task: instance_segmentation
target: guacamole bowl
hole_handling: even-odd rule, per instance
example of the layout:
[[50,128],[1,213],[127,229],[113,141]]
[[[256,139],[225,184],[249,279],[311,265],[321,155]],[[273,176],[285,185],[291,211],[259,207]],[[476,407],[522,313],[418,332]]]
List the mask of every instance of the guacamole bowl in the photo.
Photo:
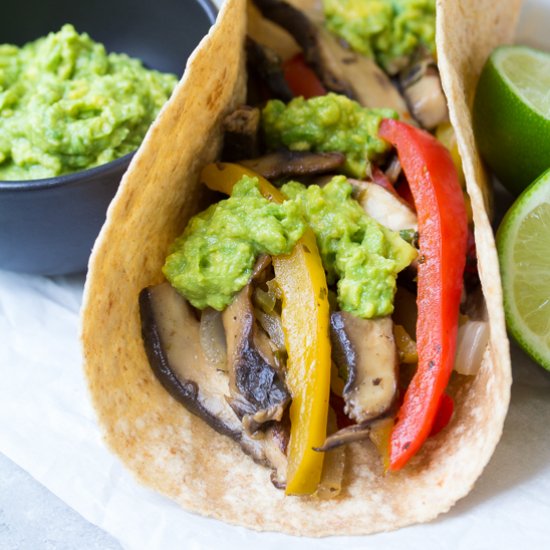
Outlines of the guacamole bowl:
[[[96,146],[98,161],[80,168],[63,169],[62,175],[43,175],[37,172],[3,176],[0,169],[0,269],[44,275],[59,275],[85,271],[94,241],[105,219],[108,206],[150,121],[143,123],[138,141],[118,149],[116,154],[108,154],[110,144]],[[216,8],[207,0],[159,0],[153,9],[149,2],[132,0],[99,0],[82,8],[80,4],[64,0],[53,0],[47,3],[23,0],[6,6],[8,12],[0,22],[0,44],[12,44],[19,47],[72,25],[78,33],[86,33],[95,42],[103,44],[108,53],[125,54],[141,61],[145,68],[173,74],[173,84],[182,75],[188,57],[200,40],[208,31],[216,16]],[[45,141],[52,139],[52,133],[73,144],[87,141],[77,126],[63,125],[60,129],[37,125],[36,118],[31,118],[32,131]],[[134,88],[128,87],[128,101],[123,101],[124,113],[137,94]],[[112,78],[117,90],[126,87],[115,73]],[[151,79],[137,77],[146,86],[152,86]],[[97,79],[92,75],[90,87],[96,85]],[[13,144],[16,139],[7,137]],[[156,88],[151,94],[158,95]]]

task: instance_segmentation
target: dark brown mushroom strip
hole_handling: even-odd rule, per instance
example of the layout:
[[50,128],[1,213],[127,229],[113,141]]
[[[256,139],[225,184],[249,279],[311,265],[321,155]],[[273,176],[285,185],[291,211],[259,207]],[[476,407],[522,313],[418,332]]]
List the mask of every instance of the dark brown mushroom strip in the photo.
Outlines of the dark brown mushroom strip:
[[229,403],[249,433],[255,433],[263,423],[274,420],[280,420],[290,400],[290,395],[279,372],[269,343],[256,324],[251,296],[253,275],[251,282],[237,294],[232,303],[224,310],[222,317],[226,335],[230,394]]
[[167,391],[190,412],[203,420],[216,431],[235,440],[253,460],[274,470],[273,478],[279,486],[283,484],[286,470],[285,437],[281,432],[283,426],[272,425],[258,438],[253,438],[248,435],[226,399],[229,389],[228,375],[209,364],[200,345],[199,324],[190,305],[167,282],[159,285],[143,289],[139,298],[143,341],[150,365],[157,378]]
[[442,89],[439,73],[436,62],[428,52],[420,52],[410,66],[399,74],[399,82],[404,96],[413,116],[424,128],[431,130],[443,122],[448,121],[449,117],[446,98]]
[[227,162],[233,162],[244,158],[248,158],[259,155],[260,110],[246,105],[242,105],[225,117],[223,122],[224,136],[224,142],[222,154],[222,159]]
[[291,100],[294,96],[285,79],[282,69],[282,62],[277,53],[267,46],[259,43],[248,37],[246,38],[247,68],[248,74],[259,78],[266,86],[270,93],[271,97],[287,102]]
[[378,417],[390,408],[395,398],[397,387],[397,354],[390,317],[371,319],[360,319],[346,312],[336,312],[331,314],[331,328],[332,358],[340,372],[346,373],[346,384],[343,391],[346,414],[359,424]]
[[281,59],[286,60],[291,58],[301,52],[301,48],[287,31],[272,21],[264,17],[253,1],[247,2],[247,35],[256,42],[266,46],[278,54]]
[[345,163],[345,155],[338,152],[319,153],[282,150],[256,158],[241,160],[241,164],[253,170],[268,180],[322,174],[335,171]]
[[354,385],[357,375],[356,367],[357,359],[357,355],[355,349],[346,332],[345,327],[344,320],[341,313],[337,312],[331,314],[330,325],[331,351],[332,360],[338,370],[339,377],[346,382],[342,394],[348,393]]
[[369,437],[371,430],[371,422],[366,422],[362,424],[354,424],[341,429],[326,437],[324,444],[320,447],[315,449],[316,451],[323,452],[329,451],[341,446],[357,441],[363,440]]
[[344,445],[369,438],[373,440],[377,430],[378,430],[388,423],[392,421],[392,417],[389,413],[384,416],[358,424],[354,424],[341,429],[329,435],[321,447],[315,449],[316,451],[325,452],[335,449]]

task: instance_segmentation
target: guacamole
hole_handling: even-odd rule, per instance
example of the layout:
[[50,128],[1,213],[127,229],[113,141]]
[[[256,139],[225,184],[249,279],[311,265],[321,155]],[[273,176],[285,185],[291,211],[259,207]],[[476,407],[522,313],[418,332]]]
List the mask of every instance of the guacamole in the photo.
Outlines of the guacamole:
[[383,118],[397,118],[397,114],[392,109],[368,109],[342,95],[330,93],[324,96],[315,97],[307,100],[301,97],[295,98],[286,105],[280,100],[269,100],[262,112],[262,125],[267,145],[271,149],[276,149],[282,146],[294,151],[312,151],[323,152],[338,151],[347,155],[343,173],[358,178],[366,176],[370,161],[377,160],[390,149],[389,144],[377,136],[379,124]]
[[329,285],[337,281],[338,301],[341,308],[358,317],[369,318],[392,314],[397,274],[412,262],[416,256],[416,250],[396,233],[384,227],[368,216],[357,202],[351,197],[352,187],[343,176],[335,176],[324,188],[314,185],[306,187],[296,182],[289,182],[282,187],[283,194],[298,202],[307,223],[314,231]]
[[352,49],[369,57],[373,57],[384,70],[390,74],[394,74],[406,66],[412,53],[422,44],[435,55],[435,0],[323,0],[327,28],[348,42]]
[[13,45],[0,45],[0,180],[25,180],[50,177],[103,164],[134,151],[140,144],[149,126],[164,103],[170,95],[177,81],[176,76],[145,69],[141,62],[122,54],[107,54],[103,45],[95,42],[86,34],[78,34],[72,25],[64,25],[59,32],[50,34],[20,48]]
[[289,253],[303,234],[306,227],[297,203],[292,201],[276,204],[263,197],[259,191],[257,178],[244,177],[235,184],[231,197],[213,205],[191,219],[184,232],[175,242],[163,268],[163,272],[169,282],[197,308],[202,309],[209,306],[221,311],[231,302],[234,295],[246,285],[251,275],[256,258],[261,254],[277,255]]
[[290,182],[281,189],[289,199],[281,204],[272,203],[260,194],[257,179],[244,176],[234,187],[231,197],[211,206],[205,211],[192,218],[184,232],[175,242],[162,270],[168,281],[197,308],[202,309],[209,306],[221,311],[230,303],[234,295],[246,285],[251,275],[256,258],[261,254],[279,255],[289,253],[309,225],[315,233],[329,284],[337,283],[338,299],[341,308],[357,316],[368,318],[392,313],[397,273],[406,267],[416,256],[416,251],[396,233],[385,228],[366,215],[359,204],[351,198],[352,188],[344,176],[337,176],[323,188],[313,185],[307,188],[296,182]]

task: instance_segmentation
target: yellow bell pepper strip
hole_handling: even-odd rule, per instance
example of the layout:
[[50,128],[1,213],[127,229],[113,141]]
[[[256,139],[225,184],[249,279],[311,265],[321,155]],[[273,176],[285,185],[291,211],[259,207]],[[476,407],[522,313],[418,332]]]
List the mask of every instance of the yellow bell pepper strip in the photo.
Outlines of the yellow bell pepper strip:
[[[272,257],[276,280],[282,292],[282,322],[288,358],[286,382],[293,399],[290,409],[291,430],[289,446],[286,494],[305,495],[314,493],[320,481],[325,454],[312,450],[325,442],[329,400],[331,365],[331,355],[329,335],[329,313],[328,292],[325,274],[313,232],[308,229],[290,254]],[[252,171],[236,164],[224,163],[214,163],[206,166],[201,173],[200,180],[211,189],[229,194],[234,184],[244,175],[258,178],[260,191],[267,198],[276,202],[285,201],[284,195],[266,180]]]
[[276,279],[283,292],[281,317],[288,356],[286,382],[293,399],[290,409],[291,431],[288,455],[288,466],[286,494],[302,495],[314,493],[319,482],[323,461],[323,454],[313,450],[323,445],[326,434],[330,384],[331,354],[329,335],[329,315],[328,292],[324,271],[313,232],[308,230],[290,255],[273,257],[273,262]]
[[200,177],[200,182],[212,190],[231,195],[233,187],[243,176],[247,176],[258,179],[260,191],[265,198],[277,203],[282,203],[286,198],[280,191],[264,178],[255,172],[243,166],[237,164],[217,162],[206,165],[201,172]]
[[462,291],[468,227],[466,210],[459,180],[448,150],[431,135],[397,120],[384,119],[380,125],[379,135],[395,146],[414,199],[418,216],[419,245],[420,249],[417,282],[417,297],[418,315],[416,331],[417,341],[418,367],[407,390],[391,436],[390,461],[390,470],[400,470],[420,448],[432,430],[438,409],[454,364],[460,300]]

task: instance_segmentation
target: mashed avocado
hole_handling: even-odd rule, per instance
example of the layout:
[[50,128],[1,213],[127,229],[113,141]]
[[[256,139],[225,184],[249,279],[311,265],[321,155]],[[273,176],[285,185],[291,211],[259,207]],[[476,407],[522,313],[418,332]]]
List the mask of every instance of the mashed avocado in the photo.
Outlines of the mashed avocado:
[[24,180],[50,177],[103,164],[135,150],[141,142],[150,124],[171,93],[177,81],[175,76],[145,69],[139,61],[122,54],[107,54],[103,45],[95,42],[86,34],[78,34],[71,25],[66,25],[57,33],[52,33],[20,48],[12,45],[0,45],[0,180]]
[[251,275],[255,260],[261,254],[279,255],[289,253],[309,225],[315,233],[329,284],[337,283],[339,301],[341,308],[357,316],[368,318],[392,313],[397,273],[406,267],[416,256],[416,251],[396,233],[385,228],[366,215],[358,203],[351,198],[352,187],[343,176],[337,176],[323,188],[314,185],[307,188],[295,181],[287,184],[281,189],[289,199],[282,204],[271,203],[260,194],[257,179],[244,176],[234,187],[231,197],[211,206],[205,211],[192,218],[184,232],[175,242],[162,270],[169,282],[197,308],[202,309],[209,306],[221,311],[230,303],[234,295],[246,285]]
[[377,136],[379,124],[383,118],[397,118],[397,114],[391,109],[368,109],[344,96],[331,93],[324,96],[315,97],[307,100],[301,97],[294,98],[287,106],[279,100],[270,100],[262,111],[262,124],[268,148],[276,149],[282,146],[294,151],[312,151],[323,152],[338,151],[346,154],[345,173],[355,177],[364,177],[370,161],[378,159],[390,148],[388,143]]
[[418,46],[423,45],[435,55],[435,0],[323,0],[327,28],[350,44],[351,48],[369,57],[373,57],[389,74],[395,74],[408,63],[408,59]]
[[246,285],[251,275],[256,258],[261,254],[277,255],[289,253],[303,234],[305,225],[297,203],[291,200],[279,205],[264,198],[259,191],[257,179],[244,176],[234,187],[231,197],[211,206],[203,212],[192,218],[184,232],[175,242],[163,268],[163,272],[169,282],[197,308],[202,309],[209,306],[221,311],[230,303],[234,295]]
[[351,197],[352,187],[343,176],[336,176],[324,188],[314,185],[306,187],[296,182],[290,182],[282,187],[283,192],[299,204],[307,223],[314,230],[329,284],[337,281],[338,299],[341,308],[358,317],[368,318],[392,314],[397,274],[412,262],[416,256],[416,250],[396,233],[382,226],[365,214],[360,205]]

